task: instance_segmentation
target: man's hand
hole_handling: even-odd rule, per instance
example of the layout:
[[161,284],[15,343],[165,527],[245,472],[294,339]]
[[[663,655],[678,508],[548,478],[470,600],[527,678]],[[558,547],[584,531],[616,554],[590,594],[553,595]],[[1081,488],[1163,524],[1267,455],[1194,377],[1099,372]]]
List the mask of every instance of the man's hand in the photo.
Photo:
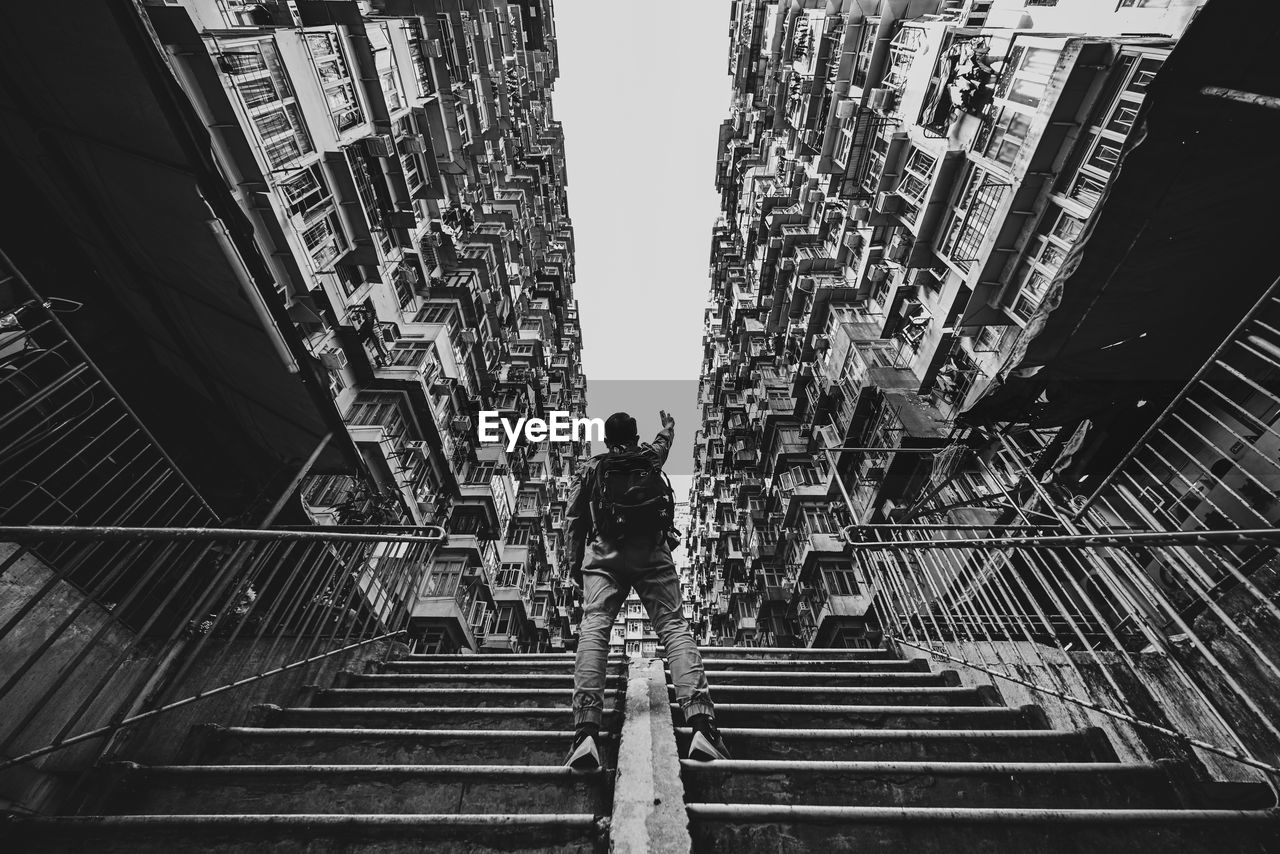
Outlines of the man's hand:
[[664,429],[673,429],[675,425],[675,420],[664,410],[660,410],[660,420]]

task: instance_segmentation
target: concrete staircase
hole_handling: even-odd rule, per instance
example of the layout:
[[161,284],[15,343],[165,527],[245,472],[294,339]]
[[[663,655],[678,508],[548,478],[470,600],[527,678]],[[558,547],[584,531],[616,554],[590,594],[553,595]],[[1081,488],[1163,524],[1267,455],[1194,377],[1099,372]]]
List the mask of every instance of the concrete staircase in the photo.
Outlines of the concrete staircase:
[[608,769],[583,774],[560,766],[572,739],[571,700],[573,655],[413,656],[379,665],[366,674],[343,673],[333,687],[308,690],[288,705],[256,707],[247,726],[204,725],[191,734],[181,764],[150,768],[122,762],[106,767],[77,815],[21,821],[0,844],[5,851],[162,852],[529,852],[601,852],[608,849],[608,828],[627,667],[625,658],[610,659],[603,744]]
[[[1102,730],[1064,731],[1051,729],[1042,711],[1035,706],[1006,707],[992,687],[962,687],[956,671],[932,670],[925,661],[902,659],[884,650],[824,650],[707,647],[702,650],[721,731],[734,760],[714,763],[680,762],[694,852],[796,852],[912,852],[990,852],[1102,854],[1106,852],[1280,852],[1280,826],[1266,787],[1197,785],[1176,763],[1121,764]],[[682,756],[690,738],[672,689],[669,694]]]

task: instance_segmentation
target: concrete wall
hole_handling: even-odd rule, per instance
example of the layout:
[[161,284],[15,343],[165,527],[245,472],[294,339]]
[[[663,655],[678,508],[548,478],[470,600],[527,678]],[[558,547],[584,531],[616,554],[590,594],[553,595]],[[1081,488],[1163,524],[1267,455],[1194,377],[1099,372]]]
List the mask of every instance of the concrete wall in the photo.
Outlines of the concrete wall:
[[[336,674],[344,670],[363,672],[367,661],[381,660],[408,651],[403,645],[383,641],[373,643],[259,680],[169,711],[150,721],[140,723],[121,736],[112,751],[112,758],[148,764],[174,763],[192,727],[204,723],[217,723],[229,726],[247,725],[252,706],[266,703],[287,706],[297,702],[303,687],[314,685],[328,687]],[[172,702],[306,658],[303,652],[290,653],[295,641],[290,637],[282,640],[273,652],[274,638],[240,641],[229,644],[210,642],[181,681],[164,689],[162,702]],[[301,651],[309,648],[305,641],[297,645]],[[309,655],[319,654],[323,649],[317,649]]]
[[[49,745],[135,638],[127,628],[111,622],[110,613],[67,583],[56,582],[36,607],[0,639],[0,685],[7,681],[67,619],[72,622],[1,700],[0,739],[8,740],[19,723],[34,709],[33,719],[1,753],[6,758]],[[63,749],[0,772],[0,808],[24,812],[50,812],[67,798],[81,776],[105,751],[108,757],[155,764],[174,762],[192,726],[210,721],[232,726],[245,723],[252,705],[264,703],[290,704],[305,685],[328,685],[342,669],[363,670],[365,661],[382,658],[404,647],[380,641],[181,706],[124,730],[108,743],[106,736]],[[180,681],[147,698],[148,706],[177,701],[325,651],[287,636],[278,643],[270,637],[257,641],[245,640],[229,644],[211,639]],[[143,640],[124,660],[118,671],[70,733],[74,735],[106,724],[114,718],[138,711],[137,698],[168,660],[181,661],[181,649],[162,654],[156,641]],[[54,578],[49,566],[9,543],[0,545],[0,626]],[[92,640],[92,649],[80,664],[69,666]],[[45,691],[56,683],[60,689],[42,703]]]
[[[34,663],[0,699],[0,742],[6,759],[50,744],[95,689],[100,678],[111,669],[134,638],[132,632],[111,621],[110,613],[67,583],[56,580],[37,605],[0,638],[0,684],[5,683],[35,656]],[[60,798],[74,778],[76,772],[94,760],[105,742],[97,739],[59,751],[0,772],[0,809],[39,810]],[[0,543],[0,622],[3,626],[54,577],[53,571],[32,554],[10,543]],[[127,702],[154,667],[156,649],[145,641],[125,662],[72,730],[72,735],[106,724],[117,709]],[[93,647],[79,664],[73,662],[101,631]],[[55,683],[60,687],[47,701],[41,702],[46,690]],[[18,730],[19,725],[35,709],[32,721]],[[52,644],[39,656],[40,647],[52,638]],[[65,632],[59,629],[70,620]]]

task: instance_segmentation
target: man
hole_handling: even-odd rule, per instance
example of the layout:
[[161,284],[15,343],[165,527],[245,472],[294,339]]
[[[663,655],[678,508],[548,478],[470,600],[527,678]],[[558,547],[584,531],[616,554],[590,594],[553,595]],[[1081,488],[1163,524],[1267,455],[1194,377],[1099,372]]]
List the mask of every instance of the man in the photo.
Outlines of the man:
[[[624,412],[615,413],[605,422],[605,441],[610,451],[592,458],[581,467],[568,498],[566,556],[573,580],[583,588],[583,615],[579,628],[573,703],[575,737],[565,764],[583,771],[600,767],[598,739],[601,724],[609,637],[616,616],[632,587],[637,591],[663,644],[684,720],[694,731],[687,758],[705,760],[730,758],[714,722],[714,712],[700,654],[683,613],[679,581],[670,549],[680,540],[669,520],[655,530],[644,530],[633,521],[612,525],[610,519],[597,520],[594,515],[601,503],[597,492],[609,475],[601,475],[602,465],[608,472],[641,455],[659,479],[674,437],[674,419],[661,410],[662,429],[652,444],[639,445],[636,420]],[[601,533],[602,526],[613,533],[612,537]]]

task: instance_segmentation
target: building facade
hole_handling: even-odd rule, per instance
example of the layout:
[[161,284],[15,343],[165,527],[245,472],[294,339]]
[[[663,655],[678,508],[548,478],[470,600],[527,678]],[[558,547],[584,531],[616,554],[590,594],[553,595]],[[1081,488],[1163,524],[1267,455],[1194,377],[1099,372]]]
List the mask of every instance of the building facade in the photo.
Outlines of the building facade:
[[[151,90],[115,85],[144,104],[157,86],[170,87],[186,133],[208,142],[198,154],[222,183],[227,212],[208,223],[221,255],[203,266],[206,273],[231,260],[226,280],[245,282],[249,268],[261,274],[247,301],[290,374],[279,385],[312,388],[310,419],[324,422],[318,448],[292,439],[275,443],[291,522],[330,526],[443,526],[450,535],[412,599],[412,644],[421,651],[531,651],[563,648],[573,606],[556,570],[567,481],[586,443],[504,446],[477,441],[478,412],[490,411],[510,418],[584,412],[586,388],[574,287],[574,233],[568,209],[563,133],[550,97],[559,69],[551,0],[387,0],[383,2],[243,2],[184,0],[143,5],[151,43],[131,55],[145,59],[153,49],[164,63]],[[192,317],[209,296],[192,275],[183,291],[169,287],[170,317]],[[197,366],[246,391],[275,366],[245,361],[238,377],[221,365]],[[185,338],[217,337],[233,349],[238,334],[195,322]],[[239,494],[225,503],[230,511],[259,524]],[[263,410],[277,390],[249,394]],[[169,239],[195,259],[196,247],[172,235]],[[153,225],[149,246],[164,246],[163,232]],[[164,207],[157,181],[153,207]]]
[[840,537],[844,526],[902,520],[944,477],[942,464],[965,431],[957,421],[1022,347],[1023,331],[1057,306],[1045,298],[1069,271],[1063,265],[1101,204],[1149,87],[1198,4],[955,2],[812,3],[747,1],[733,4],[728,67],[735,87],[731,115],[722,125],[715,179],[723,215],[713,230],[700,397],[704,421],[696,439],[690,556],[699,596],[707,607],[706,633],[725,643],[860,645],[878,642],[867,584]]

